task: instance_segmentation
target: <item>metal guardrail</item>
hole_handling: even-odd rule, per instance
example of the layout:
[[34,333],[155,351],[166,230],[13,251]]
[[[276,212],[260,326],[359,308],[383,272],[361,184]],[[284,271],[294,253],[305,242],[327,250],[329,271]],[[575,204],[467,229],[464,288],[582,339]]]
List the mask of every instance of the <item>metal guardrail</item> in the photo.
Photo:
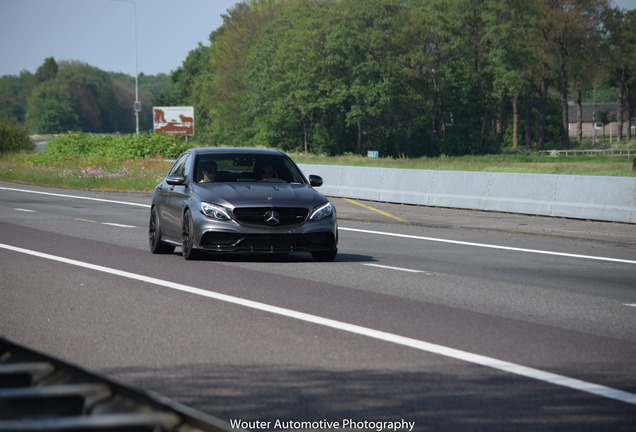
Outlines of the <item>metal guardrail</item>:
[[540,150],[537,152],[543,156],[557,156],[563,154],[567,157],[568,156],[576,156],[580,155],[593,156],[600,155],[614,157],[636,157],[636,149],[583,149],[581,150]]
[[92,431],[107,432],[111,431],[188,432],[208,431],[213,432],[237,431],[224,421],[199,412],[154,394],[116,382],[106,377],[0,337],[0,431],[9,432],[44,431],[49,432]]

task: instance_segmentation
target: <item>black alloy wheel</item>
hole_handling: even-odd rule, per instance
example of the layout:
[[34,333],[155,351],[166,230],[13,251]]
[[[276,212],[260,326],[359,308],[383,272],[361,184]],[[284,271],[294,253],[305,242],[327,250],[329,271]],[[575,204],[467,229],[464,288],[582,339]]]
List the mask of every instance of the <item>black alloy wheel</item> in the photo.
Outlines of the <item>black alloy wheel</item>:
[[194,260],[200,257],[200,252],[196,250],[193,246],[194,240],[192,215],[190,209],[187,209],[184,214],[182,225],[182,254],[185,260]]
[[149,224],[149,245],[150,251],[154,254],[170,254],[174,252],[175,247],[171,245],[166,244],[161,241],[161,234],[160,225],[157,212],[155,207],[152,207],[151,212]]

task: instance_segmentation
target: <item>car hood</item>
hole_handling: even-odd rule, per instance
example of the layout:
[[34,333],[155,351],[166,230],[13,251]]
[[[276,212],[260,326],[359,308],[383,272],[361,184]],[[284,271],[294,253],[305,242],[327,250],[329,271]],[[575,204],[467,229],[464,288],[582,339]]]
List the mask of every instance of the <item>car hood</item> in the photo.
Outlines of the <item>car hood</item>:
[[228,207],[261,207],[280,206],[312,208],[328,201],[324,196],[306,184],[270,183],[252,182],[248,183],[212,183],[196,184],[192,190],[200,197],[201,201],[211,202]]

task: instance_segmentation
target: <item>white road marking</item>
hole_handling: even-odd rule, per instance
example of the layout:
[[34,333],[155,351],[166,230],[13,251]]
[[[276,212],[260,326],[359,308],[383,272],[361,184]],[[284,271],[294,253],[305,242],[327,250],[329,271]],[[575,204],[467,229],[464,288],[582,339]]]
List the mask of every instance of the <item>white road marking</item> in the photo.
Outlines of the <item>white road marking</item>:
[[419,270],[397,267],[382,265],[376,264],[366,263],[362,265],[376,267],[386,269],[416,273],[422,273],[425,271]]
[[123,224],[114,223],[102,222],[103,225],[125,228],[136,228],[136,226],[127,225]]
[[632,307],[636,307],[636,304],[631,304],[627,303],[623,305],[625,306]]
[[[339,227],[339,230],[379,235],[397,237],[461,245],[513,251],[540,254],[603,261],[632,264],[636,264],[636,260],[619,259],[607,257],[599,257],[586,255],[556,252],[530,249],[493,245],[436,238],[402,234],[390,233],[342,227]],[[102,202],[107,202],[135,206],[150,208],[150,204],[144,204],[96,198],[62,194],[14,188],[0,187],[0,190],[6,190],[39,194],[68,198],[72,198]]]
[[636,260],[621,259],[606,257],[601,257],[568,253],[558,252],[502,246],[460,241],[403,234],[390,233],[352,228],[339,227],[339,230],[364,233],[369,234],[380,235],[404,238],[437,242],[444,243],[478,247],[505,250],[530,253],[576,258],[632,264],[636,264]]
[[[7,190],[23,192],[68,198],[72,198],[79,199],[113,203],[135,206],[150,207],[150,205],[121,201],[102,199],[96,198],[62,194],[39,191],[34,191],[25,189],[21,189],[4,187],[0,187],[1,190]],[[102,222],[103,225],[107,225],[116,227],[127,228],[136,228],[136,226],[114,223]],[[37,212],[34,210],[24,209],[20,208],[13,209],[17,211],[30,212]],[[96,221],[77,218],[74,220],[79,220],[87,222],[96,222]]]
[[587,393],[606,398],[636,405],[636,394],[605,386],[580,380],[501,360],[390,333],[313,315],[224,294],[205,290],[177,283],[106,267],[57,256],[4,244],[0,244],[0,248],[45,259],[119,276],[160,286],[167,288],[237,305],[347,332],[443,356],[458,360],[491,368],[505,372]]
[[78,199],[94,201],[120,204],[133,206],[137,206],[150,208],[150,204],[144,204],[113,200],[90,197],[63,194],[55,193],[40,191],[35,191],[26,189],[22,189],[6,187],[0,187],[0,190],[5,190],[37,194],[67,198],[71,198]]

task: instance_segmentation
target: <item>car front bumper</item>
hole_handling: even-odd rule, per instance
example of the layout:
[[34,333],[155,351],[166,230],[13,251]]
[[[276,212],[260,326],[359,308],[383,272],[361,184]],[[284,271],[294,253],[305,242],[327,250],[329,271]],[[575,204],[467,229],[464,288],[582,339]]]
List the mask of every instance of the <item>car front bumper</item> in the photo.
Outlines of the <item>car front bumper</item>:
[[235,221],[222,222],[211,219],[199,212],[193,213],[193,219],[195,235],[195,248],[213,252],[239,252],[262,253],[288,253],[297,251],[318,252],[324,252],[336,250],[338,241],[337,217],[335,211],[332,215],[320,221],[308,221],[299,226],[273,227],[255,227],[242,225]]

